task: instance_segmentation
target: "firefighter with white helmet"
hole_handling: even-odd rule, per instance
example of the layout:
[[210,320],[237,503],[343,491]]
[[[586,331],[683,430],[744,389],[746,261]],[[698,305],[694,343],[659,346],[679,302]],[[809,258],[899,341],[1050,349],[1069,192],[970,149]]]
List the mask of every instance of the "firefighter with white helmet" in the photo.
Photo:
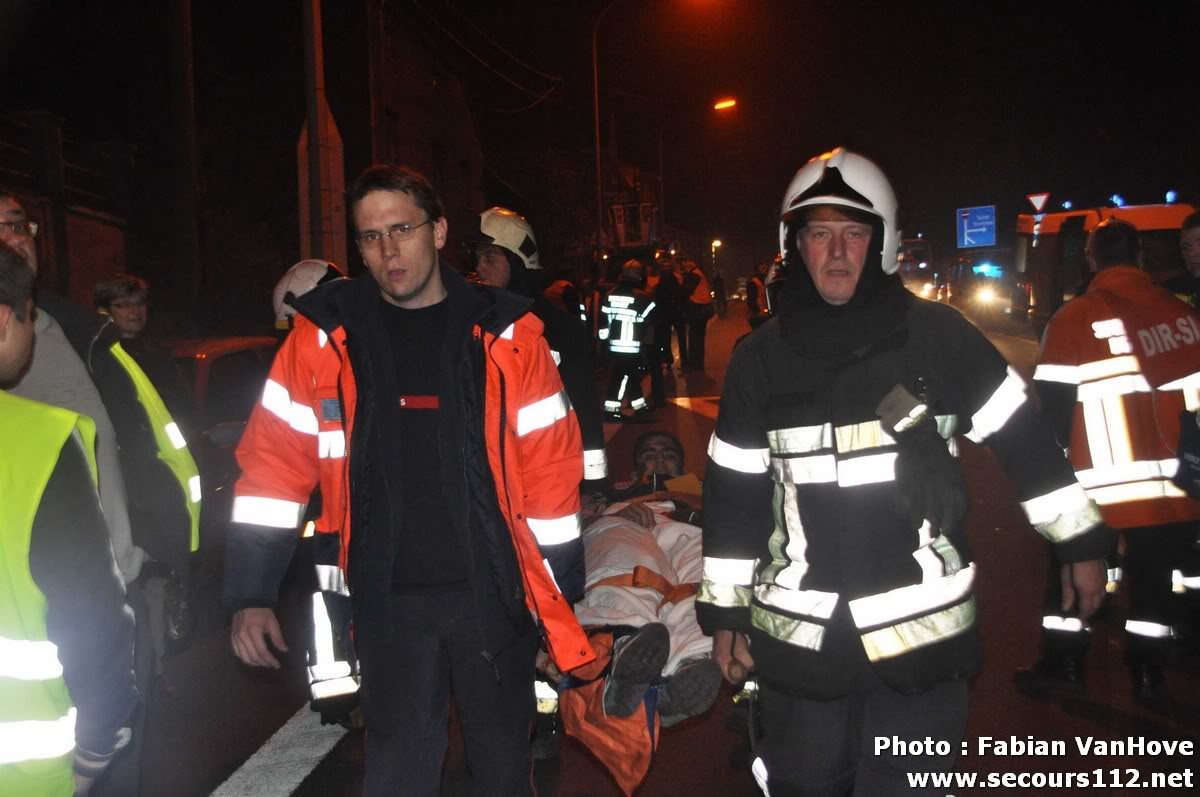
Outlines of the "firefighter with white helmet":
[[645,269],[641,262],[630,258],[622,266],[618,286],[608,294],[602,307],[603,318],[598,337],[607,345],[612,364],[604,405],[605,415],[614,420],[622,420],[622,408],[627,397],[636,416],[650,412],[641,387],[641,379],[649,358],[657,353],[651,345],[654,301],[641,289],[645,282]]
[[542,322],[546,339],[580,426],[584,445],[584,487],[598,490],[604,487],[607,477],[607,463],[599,401],[595,391],[590,341],[577,309],[572,313],[546,295],[547,279],[540,263],[539,250],[532,226],[523,216],[507,208],[493,207],[481,212],[476,227],[469,232],[464,243],[473,258],[479,282],[499,288],[503,288],[532,300],[531,312]]
[[[763,710],[754,776],[772,794],[934,794],[909,787],[909,771],[946,772],[954,767],[967,718],[967,681],[982,665],[972,586],[976,572],[963,522],[967,499],[958,462],[956,433],[991,447],[1015,484],[1023,508],[1034,527],[1054,544],[1083,615],[1094,612],[1104,597],[1104,561],[1112,538],[1026,393],[1024,383],[991,344],[953,309],[909,294],[895,275],[898,240],[895,197],[884,172],[866,158],[839,148],[809,161],[788,185],[780,215],[780,245],[790,270],[779,311],[733,351],[725,381],[705,481],[704,569],[696,605],[701,626],[714,637],[714,658],[731,681],[740,669],[756,669]],[[862,739],[946,741],[950,754],[909,757],[897,749],[863,746]]]
[[296,311],[292,304],[293,300],[305,294],[317,286],[333,279],[344,278],[345,274],[333,262],[317,259],[304,259],[292,266],[277,283],[273,291],[272,299],[275,316],[275,329],[284,335],[291,329],[292,321]]

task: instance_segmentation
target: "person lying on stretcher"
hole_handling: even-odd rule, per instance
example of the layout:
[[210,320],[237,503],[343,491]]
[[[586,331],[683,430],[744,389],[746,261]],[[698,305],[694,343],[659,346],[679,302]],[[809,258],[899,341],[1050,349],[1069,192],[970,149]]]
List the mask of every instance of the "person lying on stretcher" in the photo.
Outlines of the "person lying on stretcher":
[[589,632],[598,660],[559,682],[559,706],[565,731],[581,740],[608,767],[627,794],[645,777],[660,727],[668,727],[707,711],[716,699],[723,675],[712,657],[712,639],[704,635],[695,620],[694,601],[703,566],[701,546],[700,482],[693,474],[683,475],[684,448],[670,433],[657,431],[644,434],[635,444],[634,459],[638,481],[616,487],[611,505],[593,507],[584,521],[586,593],[575,606],[576,617]]

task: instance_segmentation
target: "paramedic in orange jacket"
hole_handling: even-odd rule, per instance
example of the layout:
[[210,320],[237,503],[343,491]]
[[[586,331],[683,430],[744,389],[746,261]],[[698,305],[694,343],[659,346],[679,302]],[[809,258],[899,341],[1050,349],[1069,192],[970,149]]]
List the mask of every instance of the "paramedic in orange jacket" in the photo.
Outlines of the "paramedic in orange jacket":
[[340,566],[327,571],[331,589],[349,589],[368,743],[364,795],[438,794],[444,752],[451,683],[475,787],[496,795],[530,794],[529,730],[534,714],[533,675],[539,636],[558,667],[568,672],[594,657],[569,605],[583,589],[578,490],[583,461],[579,430],[541,331],[524,298],[469,283],[438,260],[448,232],[441,201],[424,177],[403,167],[373,166],[347,192],[367,275],[324,284],[295,301],[299,319],[276,359],[237,453],[243,472],[236,486],[226,564],[225,602],[235,610],[231,642],[236,656],[249,665],[279,667],[274,649],[287,650],[273,607],[308,496],[319,483],[324,500],[317,536],[338,541]]
[[[1151,701],[1160,698],[1166,647],[1176,635],[1171,619],[1174,592],[1200,592],[1200,573],[1191,543],[1200,513],[1200,506],[1170,482],[1176,470],[1181,411],[1200,406],[1200,322],[1194,310],[1157,285],[1138,266],[1140,258],[1138,231],[1127,223],[1112,219],[1102,222],[1088,237],[1087,254],[1095,275],[1084,294],[1068,303],[1054,316],[1046,330],[1033,380],[1061,444],[1068,449],[1078,480],[1100,509],[1106,524],[1122,531],[1125,540],[1124,579],[1130,593],[1125,648],[1135,697]],[[1051,578],[1042,634],[1043,657],[1034,667],[1017,673],[1019,685],[1084,690],[1083,658],[1089,634],[1086,626],[1060,601],[1057,578]]]

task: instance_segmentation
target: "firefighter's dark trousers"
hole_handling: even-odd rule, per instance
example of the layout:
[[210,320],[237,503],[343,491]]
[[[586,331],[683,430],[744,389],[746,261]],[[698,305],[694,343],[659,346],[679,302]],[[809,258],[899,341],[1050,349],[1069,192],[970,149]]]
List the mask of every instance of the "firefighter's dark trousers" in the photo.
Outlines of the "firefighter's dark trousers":
[[[908,773],[940,773],[953,771],[967,724],[967,681],[957,680],[940,684],[923,693],[905,695],[881,685],[868,692],[825,702],[796,697],[760,684],[762,738],[758,742],[753,770],[761,785],[764,777],[771,797],[890,797],[894,795],[945,795],[946,789],[909,787]],[[901,754],[891,740],[922,743],[927,738],[948,743],[949,755]],[[887,747],[877,752],[878,740],[887,740]]]
[[643,365],[643,360],[640,354],[611,354],[612,363],[608,387],[605,398],[604,409],[606,413],[619,413],[626,399],[636,412],[647,407],[641,384]]
[[441,774],[447,746],[449,702],[453,694],[457,719],[462,728],[473,795],[532,795],[530,733],[535,714],[533,681],[537,638],[534,626],[505,650],[494,653],[490,660],[482,654],[479,627],[468,590],[438,595],[392,595],[392,635],[390,640],[358,638],[357,643],[363,680],[360,694],[366,727],[366,770],[363,797],[399,795],[434,797],[440,793]]

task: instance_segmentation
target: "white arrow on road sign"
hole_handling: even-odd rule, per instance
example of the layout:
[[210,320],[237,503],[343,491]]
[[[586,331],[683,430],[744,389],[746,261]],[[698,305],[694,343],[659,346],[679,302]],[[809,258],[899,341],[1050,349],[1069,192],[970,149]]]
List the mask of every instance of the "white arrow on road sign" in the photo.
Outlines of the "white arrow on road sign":
[[988,228],[984,227],[964,227],[963,232],[963,241],[969,246],[975,246],[975,241],[970,237],[972,233],[983,233],[988,231]]
[[1027,195],[1027,200],[1031,203],[1036,213],[1041,213],[1050,195],[1047,191],[1040,193],[1034,193]]

